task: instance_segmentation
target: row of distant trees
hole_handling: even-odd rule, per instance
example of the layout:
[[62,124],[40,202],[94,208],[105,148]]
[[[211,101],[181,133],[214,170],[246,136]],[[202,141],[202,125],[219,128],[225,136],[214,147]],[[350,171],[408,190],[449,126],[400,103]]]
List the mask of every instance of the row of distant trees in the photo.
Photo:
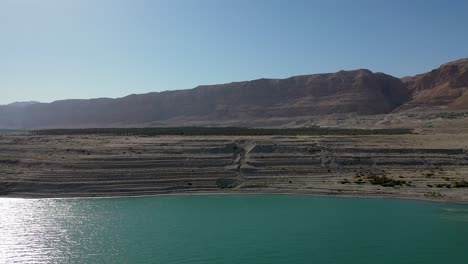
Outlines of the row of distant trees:
[[307,135],[379,135],[408,134],[412,133],[411,129],[400,128],[396,129],[353,129],[312,127],[306,128],[254,128],[232,127],[159,127],[157,128],[100,128],[78,129],[52,129],[31,131],[32,134],[39,135],[128,135],[151,136],[167,135],[190,136],[214,136],[218,135],[233,136],[269,136],[280,135],[284,136]]

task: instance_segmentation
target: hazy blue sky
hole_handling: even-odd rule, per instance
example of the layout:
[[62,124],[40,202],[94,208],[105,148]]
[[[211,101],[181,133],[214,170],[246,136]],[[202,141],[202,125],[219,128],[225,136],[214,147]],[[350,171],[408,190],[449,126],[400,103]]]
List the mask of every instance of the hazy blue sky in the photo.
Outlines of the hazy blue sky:
[[279,78],[302,74],[332,72],[342,69],[368,68],[397,76],[411,75],[431,70],[443,63],[468,56],[468,1],[386,0],[299,1],[287,0],[166,0],[0,0],[0,103],[29,100],[48,101],[67,98],[118,97],[128,94],[177,89],[190,88],[200,85],[263,78]]

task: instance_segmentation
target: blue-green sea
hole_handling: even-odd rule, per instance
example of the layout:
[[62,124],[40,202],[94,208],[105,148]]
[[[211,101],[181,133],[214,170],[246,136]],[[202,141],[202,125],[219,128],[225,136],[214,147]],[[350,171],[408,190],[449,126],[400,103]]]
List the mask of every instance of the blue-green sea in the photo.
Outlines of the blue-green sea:
[[176,196],[100,199],[0,199],[0,263],[219,263],[354,263],[358,264],[409,263],[468,263],[468,206],[414,201],[376,199],[333,198],[287,195],[212,195],[208,196]]

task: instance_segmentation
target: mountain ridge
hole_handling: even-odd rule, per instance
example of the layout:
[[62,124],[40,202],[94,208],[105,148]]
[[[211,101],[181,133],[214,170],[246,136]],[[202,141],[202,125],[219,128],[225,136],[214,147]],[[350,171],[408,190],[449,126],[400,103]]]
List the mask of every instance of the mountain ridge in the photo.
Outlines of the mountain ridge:
[[374,116],[419,108],[459,110],[468,109],[468,59],[463,59],[444,64],[430,72],[400,79],[384,73],[378,73],[365,69],[295,76],[283,79],[271,79],[265,78],[248,81],[234,82],[222,84],[201,85],[191,89],[133,94],[120,98],[72,99],[56,101],[51,103],[32,103],[16,107],[9,105],[0,106],[0,128],[30,129],[45,128],[78,128],[103,127],[212,125],[241,125],[246,124],[255,126],[256,120],[271,119],[282,119],[277,125],[283,125],[294,119],[305,116],[353,115],[360,116]]

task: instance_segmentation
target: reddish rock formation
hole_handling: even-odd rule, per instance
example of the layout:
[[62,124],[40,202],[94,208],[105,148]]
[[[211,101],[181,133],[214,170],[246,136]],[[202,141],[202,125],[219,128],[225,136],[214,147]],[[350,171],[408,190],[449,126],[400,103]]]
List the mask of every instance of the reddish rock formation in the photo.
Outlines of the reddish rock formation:
[[258,118],[281,117],[351,113],[362,115],[368,115],[388,113],[408,100],[409,96],[405,86],[399,79],[380,73],[373,73],[368,70],[356,70],[354,71],[342,71],[335,73],[298,76],[285,79],[266,79],[217,85],[203,86],[188,90],[171,91],[129,96],[117,99],[69,100],[55,102],[48,104],[33,104],[19,109],[3,108],[2,113],[10,112],[12,119],[8,120],[8,115],[1,117],[0,126],[12,125],[16,128],[69,127],[134,126],[157,122],[163,123],[169,120],[183,126],[186,120],[208,121],[224,121],[232,119],[243,120],[254,120]]
[[341,71],[334,73],[297,76],[285,79],[265,79],[216,85],[200,86],[193,89],[134,95],[116,99],[105,98],[85,100],[67,100],[54,102],[49,104],[35,103],[16,104],[0,107],[0,128],[70,128],[103,127],[160,126],[202,126],[207,125],[230,126],[262,126],[262,121],[275,122],[276,126],[284,125],[304,117],[312,117],[350,115],[356,116],[385,114],[406,111],[455,111],[468,109],[468,58],[448,63],[428,73],[400,79],[381,73],[374,73],[368,70]]
[[457,110],[468,109],[468,59],[463,59],[445,64],[439,68],[427,73],[405,78],[402,79],[407,86],[409,91],[413,94],[413,99],[402,107],[402,109],[410,109],[416,107],[422,107],[428,109],[438,109]]

